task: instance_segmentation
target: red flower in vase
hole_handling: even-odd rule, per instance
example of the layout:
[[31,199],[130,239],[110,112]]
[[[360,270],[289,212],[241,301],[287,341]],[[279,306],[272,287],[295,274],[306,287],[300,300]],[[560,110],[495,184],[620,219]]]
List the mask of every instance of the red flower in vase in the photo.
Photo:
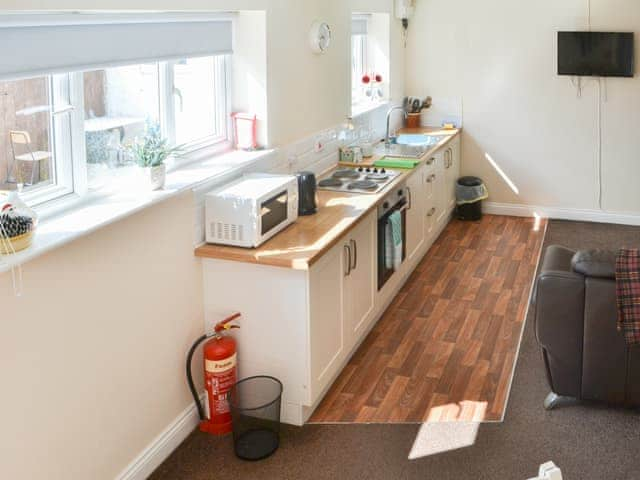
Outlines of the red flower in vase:
[[364,74],[361,80],[363,84],[369,84],[371,81],[370,75]]

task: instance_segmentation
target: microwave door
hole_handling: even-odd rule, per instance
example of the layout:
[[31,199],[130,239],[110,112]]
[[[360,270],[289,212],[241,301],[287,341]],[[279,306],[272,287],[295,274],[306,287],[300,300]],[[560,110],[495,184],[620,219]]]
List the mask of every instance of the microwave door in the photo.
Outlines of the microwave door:
[[288,215],[288,192],[286,189],[276,195],[269,198],[261,203],[260,208],[261,235],[263,238],[268,237],[271,232],[287,221]]

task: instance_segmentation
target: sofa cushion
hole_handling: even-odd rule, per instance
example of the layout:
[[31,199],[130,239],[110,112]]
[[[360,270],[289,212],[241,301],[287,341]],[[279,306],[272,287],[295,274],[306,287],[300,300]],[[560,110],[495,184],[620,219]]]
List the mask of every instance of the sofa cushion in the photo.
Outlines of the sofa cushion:
[[615,279],[615,274],[616,252],[608,250],[603,250],[597,249],[595,250],[581,250],[575,253],[571,261],[572,269],[576,272],[586,276],[600,278]]

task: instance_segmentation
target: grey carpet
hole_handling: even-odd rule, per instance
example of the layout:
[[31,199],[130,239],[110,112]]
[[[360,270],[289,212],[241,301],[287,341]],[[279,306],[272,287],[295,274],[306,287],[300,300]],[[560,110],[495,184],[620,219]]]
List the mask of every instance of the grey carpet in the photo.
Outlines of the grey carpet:
[[[561,467],[565,480],[594,479],[623,480],[640,478],[640,412],[590,405],[574,406],[547,412],[541,406],[548,391],[539,350],[536,344],[532,324],[527,320],[504,423],[481,424],[475,443],[470,447],[409,461],[408,456],[420,425],[314,425],[301,428],[285,427],[282,433],[282,446],[271,458],[257,463],[244,462],[234,458],[231,438],[216,438],[197,432],[193,433],[152,476],[153,480],[180,479],[187,480],[222,479],[423,479],[454,480],[474,479],[501,480],[505,479],[524,480],[534,476],[540,463],[551,460]],[[544,245],[559,244],[574,248],[616,248],[620,246],[640,246],[640,228],[575,222],[550,221]]]

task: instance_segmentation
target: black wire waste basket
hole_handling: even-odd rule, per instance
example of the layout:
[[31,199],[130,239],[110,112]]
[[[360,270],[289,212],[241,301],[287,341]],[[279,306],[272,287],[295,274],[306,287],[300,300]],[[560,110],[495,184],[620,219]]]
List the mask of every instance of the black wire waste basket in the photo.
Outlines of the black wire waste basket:
[[281,401],[283,386],[278,379],[268,376],[254,376],[239,381],[233,386],[228,395],[233,427],[234,450],[237,457],[246,460],[255,461],[263,459],[274,453],[279,445],[280,421]]

